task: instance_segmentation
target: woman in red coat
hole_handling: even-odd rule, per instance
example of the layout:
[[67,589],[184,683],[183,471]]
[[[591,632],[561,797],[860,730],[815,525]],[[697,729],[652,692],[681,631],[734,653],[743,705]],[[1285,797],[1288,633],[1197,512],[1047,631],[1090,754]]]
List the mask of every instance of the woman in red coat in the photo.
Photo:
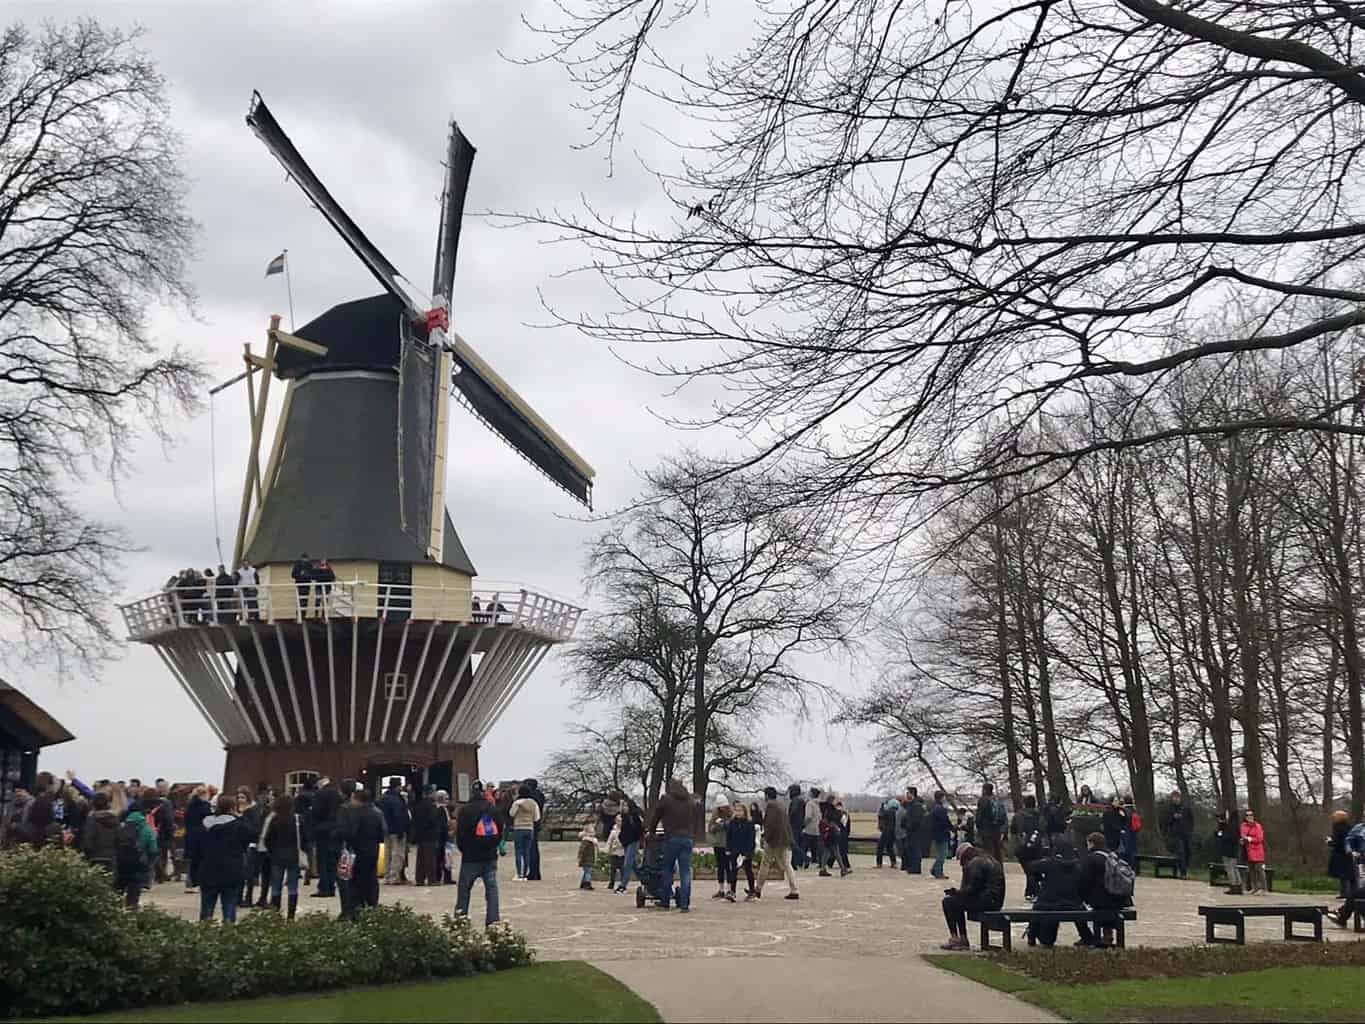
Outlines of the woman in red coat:
[[1262,825],[1255,820],[1255,813],[1250,809],[1246,809],[1240,829],[1241,840],[1249,870],[1250,894],[1266,892],[1264,833]]

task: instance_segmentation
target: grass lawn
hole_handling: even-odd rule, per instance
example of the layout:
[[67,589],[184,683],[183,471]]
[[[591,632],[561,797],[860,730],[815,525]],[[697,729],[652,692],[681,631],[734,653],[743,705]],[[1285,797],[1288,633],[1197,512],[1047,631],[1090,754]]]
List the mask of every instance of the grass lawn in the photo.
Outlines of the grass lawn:
[[[1365,973],[1359,966],[1308,966],[1278,967],[1230,974],[1134,979],[1081,985],[1051,982],[1010,970],[989,959],[974,957],[928,956],[930,963],[1053,1011],[1070,1020],[1180,1021],[1235,1022],[1262,1021],[1304,1021],[1365,1022]],[[1098,963],[1095,977],[1103,976],[1103,963]]]
[[353,1021],[430,1022],[656,1022],[661,1019],[654,1007],[610,976],[583,962],[568,961],[543,963],[470,978],[418,984],[353,989],[332,993],[214,1003],[192,1004],[65,1019],[82,1021],[271,1022],[349,1022]]

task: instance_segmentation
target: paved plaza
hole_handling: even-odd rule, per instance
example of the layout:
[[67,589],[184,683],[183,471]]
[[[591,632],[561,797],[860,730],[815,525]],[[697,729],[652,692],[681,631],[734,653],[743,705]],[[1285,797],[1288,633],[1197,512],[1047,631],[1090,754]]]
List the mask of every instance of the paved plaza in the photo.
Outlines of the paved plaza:
[[[957,880],[958,871],[950,866],[950,883],[876,867],[872,857],[854,857],[851,876],[822,878],[809,871],[799,873],[801,900],[787,902],[781,878],[768,881],[761,903],[713,901],[714,880],[695,881],[691,914],[636,908],[633,895],[579,890],[574,842],[543,846],[543,882],[512,882],[510,857],[500,883],[502,918],[525,933],[541,959],[584,959],[612,973],[654,1003],[668,1021],[734,1019],[803,1020],[836,1015],[848,1021],[915,1019],[1052,1020],[1040,1010],[926,965],[916,954],[935,952],[947,936],[939,904],[944,886]],[[1166,946],[1204,943],[1204,926],[1195,909],[1199,904],[1282,899],[1316,902],[1320,897],[1231,897],[1205,883],[1140,878],[1136,903],[1139,919],[1128,927],[1128,944]],[[453,909],[455,887],[416,888],[383,887],[381,902],[406,904],[433,915]],[[159,886],[148,900],[189,917],[197,913],[198,898],[172,884]],[[1283,941],[1279,919],[1248,920],[1247,941]],[[1017,865],[1008,864],[1008,904],[1021,903],[1023,881]],[[1354,941],[1354,934],[1326,925],[1328,941]],[[337,903],[303,896],[300,913]],[[484,913],[481,887],[476,889],[471,912],[477,921]],[[1064,925],[1058,944],[1070,944],[1076,934]]]

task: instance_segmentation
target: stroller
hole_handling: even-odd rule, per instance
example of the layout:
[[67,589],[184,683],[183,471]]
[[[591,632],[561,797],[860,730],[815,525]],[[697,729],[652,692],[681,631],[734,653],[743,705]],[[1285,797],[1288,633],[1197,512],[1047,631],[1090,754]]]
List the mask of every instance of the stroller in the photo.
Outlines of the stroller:
[[637,908],[644,908],[647,902],[676,905],[681,895],[680,886],[675,885],[671,895],[664,890],[664,873],[661,863],[662,859],[663,835],[650,835],[644,839],[644,853],[637,873],[640,883],[635,892],[635,900]]

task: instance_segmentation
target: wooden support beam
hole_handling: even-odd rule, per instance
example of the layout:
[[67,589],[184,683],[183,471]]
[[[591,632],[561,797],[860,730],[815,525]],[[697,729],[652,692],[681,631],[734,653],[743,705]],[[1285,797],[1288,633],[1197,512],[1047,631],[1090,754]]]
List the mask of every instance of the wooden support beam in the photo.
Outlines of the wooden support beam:
[[271,336],[280,344],[319,357],[326,356],[328,351],[327,347],[282,331],[272,327]]
[[[252,412],[251,437],[233,559],[233,569],[241,564],[244,553],[245,538],[253,492],[259,493],[259,447],[277,345],[275,337],[280,323],[280,315],[272,315],[268,329],[260,395]],[[252,383],[248,377],[248,387],[250,393]]]

